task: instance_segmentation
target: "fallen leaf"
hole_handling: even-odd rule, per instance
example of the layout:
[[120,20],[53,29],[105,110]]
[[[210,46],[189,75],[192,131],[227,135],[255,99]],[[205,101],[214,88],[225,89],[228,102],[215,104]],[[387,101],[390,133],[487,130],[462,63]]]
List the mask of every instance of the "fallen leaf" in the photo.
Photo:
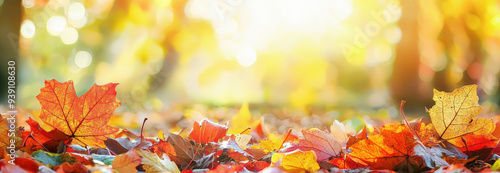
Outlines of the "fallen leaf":
[[220,148],[228,150],[228,156],[232,158],[237,162],[248,160],[248,158],[254,158],[249,154],[246,151],[240,147],[235,139],[236,138],[230,138],[226,141],[224,141]]
[[116,154],[120,154],[128,152],[130,150],[135,147],[142,147],[137,149],[143,149],[147,148],[152,145],[151,142],[150,142],[146,140],[142,141],[142,144],[144,146],[139,146],[141,143],[141,141],[139,140],[130,140],[130,138],[126,137],[123,137],[119,138],[114,138],[116,139],[111,138],[107,138],[104,142],[107,148]]
[[457,147],[463,152],[465,153],[467,152],[471,152],[484,149],[488,149],[492,150],[496,145],[498,143],[498,139],[491,135],[490,134],[482,135],[467,134],[460,137],[449,140],[448,141]]
[[319,165],[316,160],[316,156],[314,152],[312,151],[305,151],[295,150],[295,151],[288,153],[277,153],[273,154],[272,159],[272,165],[270,166],[276,165],[274,164],[278,165],[286,171],[289,172],[305,173],[306,171],[312,173],[317,171],[320,169]]
[[337,120],[335,120],[333,124],[330,127],[330,135],[332,136],[340,142],[343,147],[347,144],[346,143],[348,140],[349,139],[347,135],[348,133],[346,132],[345,125]]
[[250,171],[257,172],[262,170],[270,166],[270,163],[263,161],[251,161],[253,162],[248,162],[245,164],[245,168]]
[[467,85],[455,90],[451,93],[442,92],[435,89],[433,99],[436,103],[429,111],[432,122],[441,139],[452,139],[467,134],[480,131],[491,131],[493,124],[491,120],[484,118],[480,118],[476,119],[475,117],[479,115],[483,108],[478,104],[477,85]]
[[230,173],[241,172],[245,172],[244,169],[246,168],[241,165],[229,165],[221,164],[216,167],[216,168],[212,170],[206,171],[206,173]]
[[298,144],[287,149],[286,151],[292,151],[298,149],[304,151],[308,151],[310,150],[315,152],[317,157],[317,161],[325,161],[330,160],[334,157],[340,156],[342,148],[341,143],[336,139],[331,136],[327,133],[316,128],[314,128],[307,130],[302,130],[302,133],[305,139],[300,139]]
[[37,151],[32,153],[32,156],[34,160],[44,164],[53,166],[56,165],[60,165],[66,162],[71,163],[69,164],[77,163],[78,161],[68,153],[59,154],[51,153],[50,153],[40,150]]
[[167,142],[171,144],[174,148],[175,149],[176,157],[172,157],[172,160],[183,169],[188,165],[191,160],[197,160],[201,158],[201,156],[202,152],[198,152],[197,148],[194,147],[190,142],[178,135],[171,133],[167,132]]
[[367,131],[366,125],[358,134],[354,135],[352,135],[348,134],[349,138],[346,144],[345,145],[346,148],[348,148],[354,144],[362,140],[367,139],[368,136]]
[[[237,114],[231,117],[230,126],[228,133],[231,134],[239,134],[243,132],[248,128],[251,127],[253,121],[252,116],[249,109],[248,103],[244,103]],[[252,131],[248,130],[244,133],[246,134],[250,134],[250,132]]]
[[218,142],[218,140],[225,136],[228,129],[229,128],[225,125],[220,125],[211,121],[207,119],[204,119],[200,122],[195,122],[191,131],[189,135],[189,137],[197,142],[204,143],[214,142]]
[[155,153],[151,153],[145,150],[136,150],[137,154],[142,157],[142,161],[141,163],[145,165],[143,167],[146,171],[146,173],[155,172],[153,173],[159,172],[157,173],[163,172],[176,173],[180,173],[180,172],[176,164],[172,161],[171,161],[169,157],[165,155],[163,155],[163,159],[160,159]]
[[409,130],[408,127],[400,124],[394,124],[392,125],[384,126],[380,134],[375,135],[371,136],[364,140],[358,142],[350,147],[352,151],[349,155],[353,160],[358,159],[360,160],[372,169],[392,169],[399,165],[402,161],[407,161],[414,155],[413,149],[415,141],[412,134]]
[[107,125],[107,124],[115,109],[119,107],[121,103],[116,98],[116,94],[115,87],[119,84],[115,83],[111,83],[104,85],[98,85],[94,84],[86,93],[79,97],[77,97],[72,80],[62,83],[60,83],[54,79],[49,81],[45,81],[45,86],[40,90],[41,92],[37,97],[41,105],[41,109],[40,117],[45,123],[82,143],[86,145],[93,145],[105,147],[103,140],[119,131],[117,128]]
[[111,165],[112,165],[113,171],[120,173],[136,173],[137,171],[136,167],[141,164],[142,160],[142,159],[135,151],[132,151],[116,156],[114,160]]
[[359,159],[355,158],[353,158],[349,155],[345,155],[342,157],[335,158],[329,161],[328,162],[336,166],[340,169],[355,169],[365,167],[369,166],[368,165]]
[[62,163],[64,164],[54,166],[52,169],[56,170],[57,173],[85,173],[87,172],[87,168],[83,165],[80,163],[75,163],[71,164],[67,162]]
[[166,142],[162,140],[161,141],[154,145],[153,144],[152,151],[158,155],[162,155],[165,154],[169,157],[172,158],[176,158],[177,156],[177,155],[174,148],[171,144]]
[[61,143],[61,142],[65,143],[71,139],[71,138],[62,132],[56,129],[52,129],[52,130],[48,132],[44,130],[44,129],[40,127],[39,123],[30,118],[25,122],[30,126],[30,132],[24,133],[23,137],[26,141],[24,145],[32,147],[37,147],[37,149],[43,149],[34,139],[28,138],[27,134],[30,134],[39,142],[46,148],[51,152],[57,152],[58,148],[58,147]]

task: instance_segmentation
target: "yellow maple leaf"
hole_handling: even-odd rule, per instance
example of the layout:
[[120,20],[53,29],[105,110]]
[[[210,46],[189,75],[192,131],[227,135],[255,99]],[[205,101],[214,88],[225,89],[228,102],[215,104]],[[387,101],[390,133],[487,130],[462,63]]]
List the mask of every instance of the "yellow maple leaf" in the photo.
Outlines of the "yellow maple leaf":
[[448,93],[434,89],[434,94],[433,99],[436,103],[429,111],[430,116],[435,128],[441,139],[452,139],[470,133],[479,133],[491,131],[493,124],[490,119],[482,118],[474,118],[479,115],[483,108],[478,104],[477,85],[467,85],[455,90],[451,93]]
[[282,167],[285,171],[290,172],[298,172],[302,173],[307,171],[308,172],[315,172],[320,169],[319,165],[316,160],[316,156],[314,152],[312,151],[308,151],[304,152],[299,150],[296,150],[290,153],[277,153],[273,154],[271,159],[272,161],[272,165],[270,166],[278,165]]

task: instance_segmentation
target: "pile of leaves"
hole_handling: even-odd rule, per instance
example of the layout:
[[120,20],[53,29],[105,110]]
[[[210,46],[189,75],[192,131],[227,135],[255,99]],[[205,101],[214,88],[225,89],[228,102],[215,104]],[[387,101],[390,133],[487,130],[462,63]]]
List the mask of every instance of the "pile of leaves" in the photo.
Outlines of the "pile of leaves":
[[[2,137],[0,143],[3,159],[0,163],[1,172],[142,172],[308,172],[371,171],[375,170],[385,172],[396,171],[403,172],[494,171],[500,170],[500,162],[496,162],[500,149],[497,145],[498,139],[492,135],[496,125],[491,119],[476,118],[483,109],[478,103],[477,86],[473,85],[464,86],[449,93],[434,90],[435,105],[428,110],[430,121],[420,119],[408,122],[403,112],[403,101],[401,107],[405,122],[375,127],[365,128],[358,132],[349,132],[344,124],[335,121],[329,129],[311,128],[279,135],[265,132],[262,123],[257,121],[250,127],[240,127],[228,128],[228,124],[219,124],[206,119],[194,123],[187,137],[182,137],[179,133],[161,132],[156,136],[144,136],[142,130],[140,134],[107,125],[120,103],[116,98],[115,83],[94,86],[79,98],[76,94],[72,81],[61,83],[55,80],[46,81],[37,98],[41,105],[40,119],[51,128],[45,129],[36,121],[30,118],[27,122],[29,131],[23,127],[16,129],[16,134],[22,138],[16,139],[17,159],[11,160],[5,151],[10,139],[7,135],[7,121],[4,117],[0,123]],[[251,116],[235,117],[241,121],[251,121]]]

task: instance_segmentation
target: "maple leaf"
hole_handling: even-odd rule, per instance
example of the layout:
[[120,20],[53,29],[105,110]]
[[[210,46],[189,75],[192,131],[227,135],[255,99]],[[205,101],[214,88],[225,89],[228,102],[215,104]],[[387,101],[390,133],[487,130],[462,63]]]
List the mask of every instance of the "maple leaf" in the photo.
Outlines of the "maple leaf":
[[289,172],[300,172],[302,173],[307,171],[310,172],[315,172],[320,169],[319,165],[316,160],[316,156],[314,152],[312,151],[305,151],[295,150],[295,151],[288,153],[276,153],[272,155],[272,166],[276,164],[277,164],[286,171]]
[[334,157],[339,156],[342,149],[342,145],[341,142],[331,136],[327,133],[316,128],[313,128],[308,130],[302,130],[302,133],[305,139],[301,139],[298,144],[287,149],[286,151],[292,151],[298,149],[304,151],[308,151],[310,150],[315,152],[317,157],[318,161],[326,161]]
[[467,85],[455,90],[451,93],[442,92],[435,89],[433,99],[436,103],[429,111],[432,123],[439,135],[440,139],[452,139],[467,134],[480,131],[489,131],[493,128],[493,124],[491,120],[484,118],[475,119],[475,117],[479,115],[483,108],[478,104],[477,85]]
[[[65,142],[72,139],[60,131],[56,129],[52,129],[52,130],[48,132],[41,128],[37,121],[32,120],[34,119],[29,118],[26,122],[30,127],[31,132],[23,133],[23,137],[26,141],[25,140],[25,145],[31,147],[31,148],[35,147],[40,149],[41,147],[35,140],[34,142],[35,139],[43,145],[48,151],[53,152],[57,152],[59,146],[61,142]],[[34,135],[32,136],[36,139],[27,138],[29,134]]]
[[200,122],[195,122],[189,136],[190,137],[197,142],[204,143],[214,142],[218,142],[218,140],[225,136],[228,129],[229,128],[225,125],[220,125],[211,121],[207,119],[204,119]]
[[116,98],[116,94],[115,87],[119,84],[115,83],[111,83],[104,85],[98,85],[94,84],[86,93],[79,97],[77,97],[73,84],[71,80],[61,83],[53,79],[49,81],[45,81],[45,87],[41,88],[41,93],[35,97],[39,100],[42,109],[39,117],[47,124],[53,128],[62,132],[68,136],[77,140],[87,145],[96,145],[101,147],[105,147],[103,140],[116,133],[118,129],[107,124],[115,109],[119,107],[121,103]]
[[[371,136],[352,145],[350,148],[353,151],[347,156],[354,161],[359,160],[358,164],[368,166],[372,169],[392,169],[399,165],[402,162],[409,159],[413,155],[414,139],[411,132],[409,131],[408,127],[400,124],[393,125],[389,125],[386,127],[384,126],[381,133],[376,135]],[[351,160],[346,160],[346,162],[351,162]]]
[[163,159],[160,159],[155,153],[151,153],[145,150],[137,150],[136,153],[140,156],[142,157],[142,164],[144,164],[143,168],[145,169],[147,173],[150,172],[165,172],[176,173],[180,173],[180,172],[176,164],[172,161],[171,161],[169,157],[165,155],[163,155]]

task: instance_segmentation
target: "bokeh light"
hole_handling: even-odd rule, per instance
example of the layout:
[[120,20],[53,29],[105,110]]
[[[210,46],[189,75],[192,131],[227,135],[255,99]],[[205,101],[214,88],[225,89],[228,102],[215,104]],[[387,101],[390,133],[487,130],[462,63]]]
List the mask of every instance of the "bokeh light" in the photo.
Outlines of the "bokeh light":
[[23,21],[23,22],[21,26],[21,31],[20,29],[21,35],[25,38],[32,38],[34,36],[36,29],[34,23],[30,20],[27,20]]
[[78,52],[77,52],[74,59],[75,59],[75,64],[80,68],[84,68],[88,67],[91,63],[92,61],[92,57],[90,53],[86,51],[80,51]]
[[62,31],[60,35],[61,39],[64,44],[71,44],[75,43],[78,39],[78,31],[75,29],[71,27],[67,27]]
[[47,31],[51,34],[55,36],[59,35],[66,27],[66,20],[64,17],[60,16],[54,16],[49,18],[46,25]]
[[[408,101],[408,106],[425,107],[432,101],[432,88],[448,91],[466,84],[478,84],[481,93],[480,98],[490,105],[496,105],[500,99],[500,51],[500,3],[495,1],[439,1],[435,0],[415,1],[381,0],[324,0],[312,1],[302,0],[276,1],[254,0],[209,1],[205,0],[105,1],[53,0],[46,1],[24,0],[17,5],[22,6],[22,17],[19,21],[19,36],[20,74],[28,78],[20,78],[20,89],[32,90],[42,83],[34,75],[44,79],[73,80],[84,88],[93,83],[121,83],[117,88],[123,109],[144,109],[152,107],[157,110],[169,109],[179,105],[204,104],[216,106],[239,105],[244,102],[259,106],[268,105],[288,107],[308,111],[318,108],[348,108],[357,107],[394,110],[403,99]],[[23,92],[19,95],[20,103],[36,109],[35,93]],[[493,106],[488,109],[499,109]]]

